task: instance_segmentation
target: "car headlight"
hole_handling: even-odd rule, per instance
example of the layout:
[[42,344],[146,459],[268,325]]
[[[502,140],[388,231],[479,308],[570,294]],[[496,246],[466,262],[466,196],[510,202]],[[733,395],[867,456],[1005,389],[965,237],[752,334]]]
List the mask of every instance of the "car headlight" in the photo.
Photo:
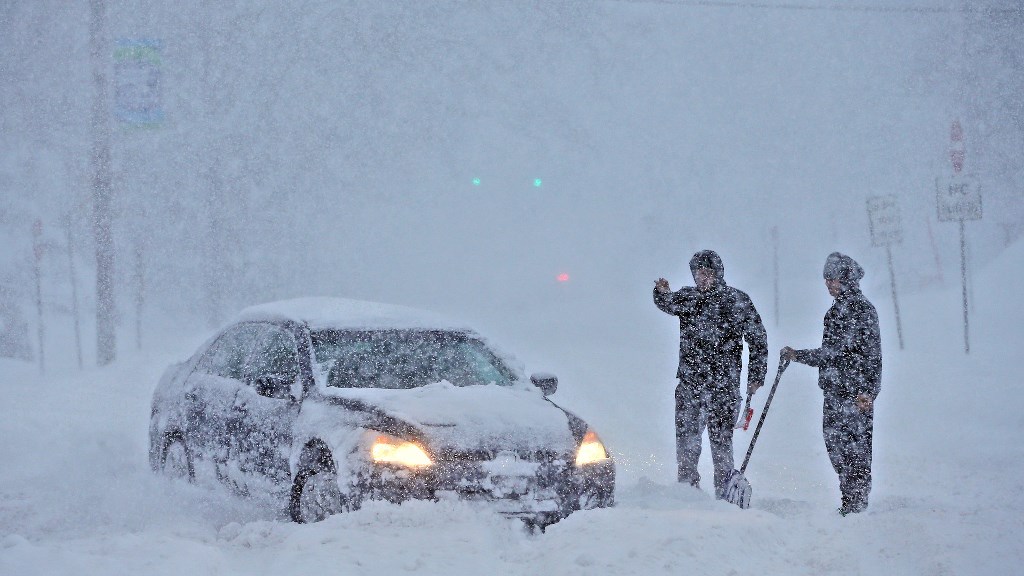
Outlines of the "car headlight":
[[575,466],[582,466],[599,462],[604,461],[608,459],[608,453],[598,436],[593,430],[588,430],[584,436],[582,441],[577,451],[575,462]]
[[371,445],[371,457],[374,462],[399,465],[412,468],[420,468],[430,466],[434,463],[424,449],[416,443],[380,434]]

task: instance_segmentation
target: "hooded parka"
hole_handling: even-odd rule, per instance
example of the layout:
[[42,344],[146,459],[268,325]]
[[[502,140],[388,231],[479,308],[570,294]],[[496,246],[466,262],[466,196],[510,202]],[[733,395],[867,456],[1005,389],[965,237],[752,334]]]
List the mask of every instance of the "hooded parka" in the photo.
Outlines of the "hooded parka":
[[747,294],[726,284],[722,259],[713,251],[705,250],[695,254],[689,264],[696,281],[696,271],[701,268],[714,270],[715,284],[705,292],[695,287],[684,287],[674,292],[653,291],[654,304],[664,312],[678,317],[680,339],[677,375],[679,382],[676,391],[676,427],[678,471],[679,481],[698,485],[697,465],[701,449],[701,437],[705,418],[714,462],[716,492],[719,496],[733,467],[732,433],[739,406],[743,343],[748,345],[748,388],[763,385],[767,367],[767,338],[760,316]]
[[[823,390],[823,435],[831,463],[839,477],[842,496],[841,513],[858,512],[866,509],[871,488],[871,470],[873,435],[873,402],[880,392],[882,363],[879,322],[876,309],[860,290],[859,283],[864,274],[863,269],[849,256],[836,252],[829,255],[823,273],[825,280],[839,280],[840,292],[825,316],[821,348],[795,351],[795,361],[819,368],[818,386]],[[872,401],[866,407],[857,403],[858,396]]]

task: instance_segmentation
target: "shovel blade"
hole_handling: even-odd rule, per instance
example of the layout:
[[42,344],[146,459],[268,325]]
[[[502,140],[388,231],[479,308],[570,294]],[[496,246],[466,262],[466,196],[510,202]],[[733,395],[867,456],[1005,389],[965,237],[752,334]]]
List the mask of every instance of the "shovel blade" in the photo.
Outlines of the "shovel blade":
[[742,473],[737,470],[733,470],[730,475],[723,490],[722,499],[738,506],[742,509],[749,509],[752,492],[752,486]]

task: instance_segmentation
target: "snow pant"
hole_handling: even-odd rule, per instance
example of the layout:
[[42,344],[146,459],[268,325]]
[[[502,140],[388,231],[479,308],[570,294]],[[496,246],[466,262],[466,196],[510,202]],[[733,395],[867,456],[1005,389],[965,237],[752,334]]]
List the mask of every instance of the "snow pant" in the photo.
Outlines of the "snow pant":
[[676,389],[675,396],[676,404],[675,421],[678,482],[687,482],[694,486],[699,486],[700,477],[697,467],[702,447],[702,436],[706,424],[714,469],[715,496],[721,498],[728,478],[734,467],[732,437],[740,402],[737,390],[697,387],[681,382]]
[[853,400],[846,400],[826,394],[823,405],[823,436],[832,466],[838,475],[842,497],[842,511],[847,512],[861,512],[867,508],[871,484],[871,471],[873,428],[873,407],[862,411]]

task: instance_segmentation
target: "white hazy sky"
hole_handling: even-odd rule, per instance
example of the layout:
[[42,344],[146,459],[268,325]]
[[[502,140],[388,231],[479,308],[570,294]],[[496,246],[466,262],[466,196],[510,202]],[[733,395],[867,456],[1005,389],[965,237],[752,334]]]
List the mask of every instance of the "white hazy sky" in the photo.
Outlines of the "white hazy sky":
[[[158,129],[138,131],[113,122],[116,262],[125,327],[131,318],[135,246],[143,246],[148,314],[205,312],[210,283],[222,294],[218,319],[256,301],[308,294],[354,296],[481,314],[496,309],[559,308],[559,298],[593,297],[605,308],[645,293],[656,276],[689,283],[685,262],[696,249],[715,248],[723,254],[729,280],[751,293],[763,310],[773,303],[771,227],[778,227],[783,290],[795,301],[812,296],[821,257],[836,248],[850,253],[877,272],[867,282],[887,289],[885,250],[870,246],[865,198],[879,193],[899,196],[906,241],[893,249],[898,282],[906,291],[955,283],[960,275],[957,225],[935,221],[934,178],[948,174],[949,123],[959,116],[966,127],[967,168],[983,175],[986,219],[967,225],[972,258],[983,264],[1003,248],[1022,220],[1019,122],[1019,91],[1012,91],[1021,15],[1010,12],[970,12],[899,11],[903,4],[870,3],[877,10],[777,9],[664,2],[404,2],[175,4],[107,1],[107,38],[160,40],[161,103],[166,119]],[[50,2],[7,2],[0,12],[3,42],[0,184],[3,230],[13,248],[4,272],[12,285],[28,281],[26,222],[39,217],[54,247],[44,265],[48,300],[68,301],[61,217],[71,216],[86,304],[92,296],[89,172],[91,84],[87,6]],[[118,82],[111,58],[104,61],[110,82]],[[562,272],[570,274],[569,288],[553,280]]]

